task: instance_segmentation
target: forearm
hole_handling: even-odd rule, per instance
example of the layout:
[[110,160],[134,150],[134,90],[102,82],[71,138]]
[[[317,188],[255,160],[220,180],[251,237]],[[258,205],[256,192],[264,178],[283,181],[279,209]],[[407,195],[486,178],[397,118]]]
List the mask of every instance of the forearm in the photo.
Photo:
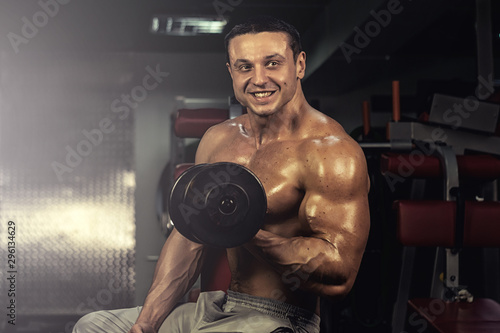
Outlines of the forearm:
[[204,254],[204,250],[203,246],[187,240],[175,230],[174,230],[168,238],[161,252],[156,268],[152,285],[147,296],[142,310],[136,322],[149,323],[157,331],[167,316],[172,310],[178,302],[192,286],[200,273],[202,260]]
[[343,258],[335,245],[324,239],[313,237],[298,237],[286,238],[264,230],[260,230],[251,242],[246,246],[249,251],[272,266],[282,277],[282,281],[289,284],[289,288],[293,291],[298,288],[334,298],[343,296],[351,287],[353,278],[352,269],[352,264],[348,258]]

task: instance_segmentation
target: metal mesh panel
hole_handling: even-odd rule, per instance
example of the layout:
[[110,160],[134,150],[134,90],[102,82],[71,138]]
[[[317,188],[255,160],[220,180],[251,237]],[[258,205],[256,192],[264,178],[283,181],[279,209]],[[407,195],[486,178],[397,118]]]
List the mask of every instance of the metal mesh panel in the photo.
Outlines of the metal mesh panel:
[[[122,57],[123,68],[117,67],[115,58],[77,58],[62,64],[59,58],[47,57],[30,62],[28,58],[8,57],[1,53],[0,118],[0,303],[2,308],[10,302],[5,292],[8,288],[7,245],[7,222],[14,221],[16,225],[15,243],[16,247],[16,308],[18,316],[43,315],[78,315],[104,308],[120,308],[132,305],[134,296],[134,253],[135,241],[134,204],[135,174],[133,168],[133,114],[122,120],[109,110],[114,96],[129,89],[133,70]],[[82,78],[95,77],[109,80],[109,75],[117,77],[114,92],[94,88],[92,84],[82,82]],[[107,133],[101,132],[103,119],[108,119]],[[6,310],[1,312],[0,329],[4,324]],[[67,158],[75,150],[81,158]],[[82,63],[87,69],[78,69]],[[126,81],[124,75],[130,75]]]

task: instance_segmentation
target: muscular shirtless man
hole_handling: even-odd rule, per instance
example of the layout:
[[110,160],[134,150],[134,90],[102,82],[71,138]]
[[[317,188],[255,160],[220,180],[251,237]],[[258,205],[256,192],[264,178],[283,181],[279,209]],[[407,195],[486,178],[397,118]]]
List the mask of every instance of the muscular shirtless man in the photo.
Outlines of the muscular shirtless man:
[[[228,295],[222,292],[202,293],[197,304],[191,303],[174,309],[178,300],[187,292],[197,278],[202,264],[205,248],[186,239],[174,230],[168,238],[160,255],[152,286],[141,311],[133,309],[136,321],[129,332],[289,332],[319,332],[318,296],[340,299],[350,291],[356,277],[369,233],[369,212],[367,199],[369,183],[364,155],[357,143],[349,137],[337,122],[311,107],[306,101],[300,84],[305,72],[306,54],[301,51],[299,35],[293,27],[284,22],[269,18],[260,18],[235,27],[226,37],[227,65],[237,100],[247,108],[248,113],[213,127],[207,131],[200,143],[196,156],[196,163],[233,162],[249,168],[262,181],[268,200],[267,217],[262,228],[251,241],[239,247],[226,249],[232,277]],[[97,323],[102,320],[91,314],[84,321]],[[74,332],[86,332],[83,324],[78,323]]]

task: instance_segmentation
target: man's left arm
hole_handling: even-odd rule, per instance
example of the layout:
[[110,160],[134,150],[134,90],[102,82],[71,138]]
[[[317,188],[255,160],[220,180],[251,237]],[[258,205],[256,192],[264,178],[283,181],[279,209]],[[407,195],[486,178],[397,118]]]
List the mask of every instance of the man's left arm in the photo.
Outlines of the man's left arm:
[[310,165],[306,167],[308,174],[304,179],[305,194],[299,210],[299,219],[307,221],[312,233],[306,237],[298,237],[286,238],[261,229],[252,241],[249,249],[270,264],[281,274],[295,277],[300,280],[299,288],[333,299],[343,298],[351,289],[359,268],[369,234],[369,211],[368,200],[369,182],[364,154],[355,142],[347,140],[340,143],[316,147],[316,155],[308,158]]

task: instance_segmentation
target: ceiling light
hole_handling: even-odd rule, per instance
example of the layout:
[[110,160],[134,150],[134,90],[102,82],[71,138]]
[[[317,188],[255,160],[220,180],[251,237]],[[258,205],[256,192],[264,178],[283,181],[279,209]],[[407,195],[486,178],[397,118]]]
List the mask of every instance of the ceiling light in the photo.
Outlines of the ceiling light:
[[227,20],[214,17],[182,17],[160,16],[157,15],[152,18],[151,27],[151,33],[180,36],[191,36],[209,34],[221,34],[227,23]]

